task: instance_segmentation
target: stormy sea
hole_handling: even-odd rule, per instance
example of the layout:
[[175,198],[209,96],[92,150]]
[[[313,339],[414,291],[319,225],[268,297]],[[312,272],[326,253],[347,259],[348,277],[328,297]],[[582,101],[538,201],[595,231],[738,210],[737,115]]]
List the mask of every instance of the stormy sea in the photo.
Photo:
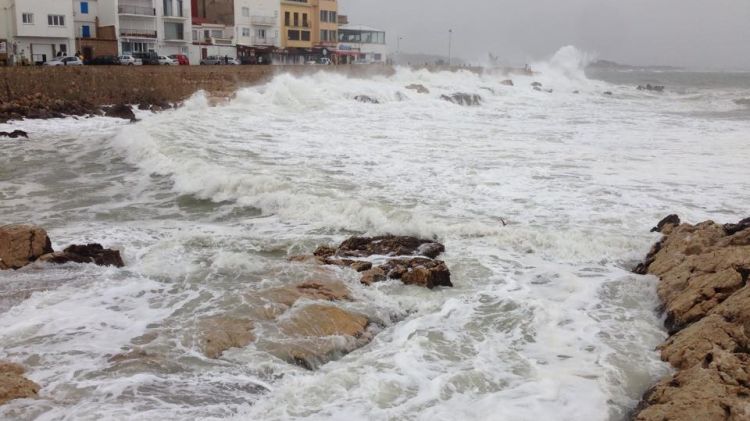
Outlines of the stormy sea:
[[[79,420],[159,419],[316,420],[622,420],[635,407],[644,391],[670,370],[654,349],[667,335],[657,309],[656,278],[630,273],[659,236],[648,229],[671,212],[691,221],[742,219],[750,207],[750,74],[656,70],[586,69],[585,55],[568,46],[545,62],[531,63],[535,75],[399,69],[393,75],[356,78],[320,70],[304,76],[281,74],[264,84],[245,88],[218,104],[200,91],[178,108],[158,113],[136,110],[137,123],[105,117],[32,120],[0,124],[0,130],[23,129],[30,140],[3,140],[0,156],[0,213],[3,223],[34,223],[46,228],[55,249],[82,242],[97,242],[122,251],[125,268],[37,263],[16,271],[0,271],[0,357],[26,365],[28,378],[42,386],[38,399],[15,400],[0,407],[0,419]],[[351,298],[328,303],[369,319],[371,341],[312,367],[291,363],[274,351],[284,335],[258,314],[260,292],[320,276],[322,270],[347,286]],[[441,242],[454,287],[422,288],[390,280],[363,286],[358,273],[346,267],[325,268],[288,259],[358,235],[409,235]],[[254,318],[253,342],[210,357],[201,349],[206,320],[217,317]],[[479,103],[464,106],[445,99],[464,92]],[[665,89],[636,89],[647,84]]]

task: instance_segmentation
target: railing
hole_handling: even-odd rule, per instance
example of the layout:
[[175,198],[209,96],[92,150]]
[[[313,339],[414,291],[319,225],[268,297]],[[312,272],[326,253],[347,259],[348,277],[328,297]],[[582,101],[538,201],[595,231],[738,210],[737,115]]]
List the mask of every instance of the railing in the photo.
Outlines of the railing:
[[179,12],[174,12],[176,11],[171,12],[165,11],[164,13],[164,17],[167,18],[178,18],[183,19],[187,17],[184,15],[184,11],[181,15]]
[[211,37],[210,40],[211,44],[216,45],[231,45],[234,39],[230,38],[223,38]]
[[276,25],[277,21],[277,18],[270,16],[251,16],[251,23],[254,25],[268,26],[272,26]]
[[146,16],[156,16],[156,9],[142,6],[126,5],[118,5],[118,13],[121,14],[139,15]]
[[147,38],[157,38],[157,30],[132,29],[124,28],[120,28],[120,36],[126,37]]

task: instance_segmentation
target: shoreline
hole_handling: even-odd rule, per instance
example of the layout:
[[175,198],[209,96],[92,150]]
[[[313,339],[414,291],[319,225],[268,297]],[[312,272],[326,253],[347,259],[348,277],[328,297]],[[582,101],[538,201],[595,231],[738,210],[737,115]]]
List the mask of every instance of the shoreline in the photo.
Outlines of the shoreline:
[[657,289],[663,312],[667,315],[664,324],[670,336],[657,348],[663,361],[667,362],[677,371],[646,391],[632,415],[634,421],[656,421],[689,419],[738,421],[750,418],[750,284],[750,217],[735,224],[720,225],[709,221],[694,225],[682,223],[677,215],[671,215],[659,223],[651,232],[662,232],[663,238],[654,245],[644,261],[633,271],[638,274],[659,276],[659,283]]

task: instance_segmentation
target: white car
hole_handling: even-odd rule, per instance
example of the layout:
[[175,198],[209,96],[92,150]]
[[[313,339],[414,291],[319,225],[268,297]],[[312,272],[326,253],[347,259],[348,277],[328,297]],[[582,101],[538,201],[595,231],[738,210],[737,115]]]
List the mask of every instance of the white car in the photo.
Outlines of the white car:
[[120,63],[121,65],[136,66],[141,66],[143,61],[139,58],[135,58],[131,55],[123,55],[119,57]]
[[177,61],[172,59],[169,57],[162,55],[158,55],[158,60],[160,65],[178,65]]
[[73,56],[69,57],[56,57],[48,61],[43,63],[44,66],[82,66],[83,63],[78,57]]

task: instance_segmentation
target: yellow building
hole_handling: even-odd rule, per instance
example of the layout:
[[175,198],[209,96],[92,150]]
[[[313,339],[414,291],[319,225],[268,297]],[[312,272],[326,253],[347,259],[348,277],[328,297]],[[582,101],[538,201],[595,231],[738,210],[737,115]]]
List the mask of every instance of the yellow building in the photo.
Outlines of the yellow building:
[[[334,50],[338,42],[338,25],[337,21],[338,9],[337,0],[281,0],[281,46],[285,49],[313,49],[320,50],[324,48]],[[314,56],[317,52],[311,52]]]

